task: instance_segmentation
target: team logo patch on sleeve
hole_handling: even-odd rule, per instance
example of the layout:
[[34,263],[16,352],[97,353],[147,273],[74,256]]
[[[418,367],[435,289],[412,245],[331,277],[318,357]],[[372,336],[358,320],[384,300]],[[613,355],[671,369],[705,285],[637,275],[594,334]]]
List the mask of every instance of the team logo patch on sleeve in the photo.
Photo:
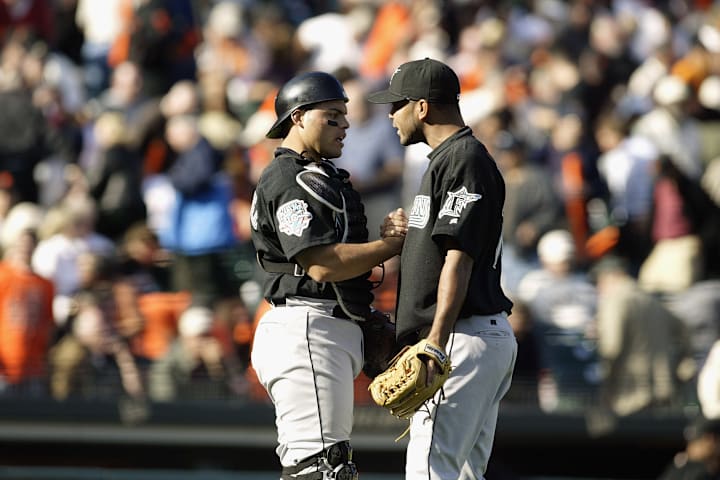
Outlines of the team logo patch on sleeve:
[[277,210],[276,214],[278,221],[278,225],[280,232],[293,236],[301,236],[303,231],[307,229],[313,216],[308,210],[308,205],[304,200],[294,199],[280,206]]
[[409,227],[419,228],[421,229],[425,227],[429,219],[430,213],[430,197],[425,195],[417,195],[414,199],[408,222]]
[[447,192],[448,197],[438,215],[438,219],[447,216],[455,218],[459,218],[462,211],[466,208],[469,203],[474,202],[482,198],[482,194],[470,193],[464,186],[455,192]]

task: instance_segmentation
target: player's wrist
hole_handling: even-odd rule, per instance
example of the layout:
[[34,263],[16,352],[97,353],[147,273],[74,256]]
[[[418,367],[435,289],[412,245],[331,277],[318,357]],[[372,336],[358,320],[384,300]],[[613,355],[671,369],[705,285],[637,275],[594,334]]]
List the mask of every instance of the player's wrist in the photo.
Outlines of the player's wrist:
[[388,252],[390,256],[396,255],[400,253],[402,249],[404,242],[404,237],[385,237],[378,240],[383,243],[383,248]]

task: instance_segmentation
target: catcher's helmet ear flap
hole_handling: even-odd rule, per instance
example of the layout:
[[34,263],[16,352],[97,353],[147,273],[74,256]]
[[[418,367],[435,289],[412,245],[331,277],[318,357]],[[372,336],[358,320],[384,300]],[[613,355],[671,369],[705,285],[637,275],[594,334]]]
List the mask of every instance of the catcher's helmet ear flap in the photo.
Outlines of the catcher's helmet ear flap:
[[267,138],[284,138],[289,130],[289,118],[292,112],[298,108],[326,101],[339,100],[348,101],[347,95],[339,81],[332,75],[322,72],[307,72],[294,77],[281,87],[275,99],[275,111],[277,115],[277,119],[266,135]]

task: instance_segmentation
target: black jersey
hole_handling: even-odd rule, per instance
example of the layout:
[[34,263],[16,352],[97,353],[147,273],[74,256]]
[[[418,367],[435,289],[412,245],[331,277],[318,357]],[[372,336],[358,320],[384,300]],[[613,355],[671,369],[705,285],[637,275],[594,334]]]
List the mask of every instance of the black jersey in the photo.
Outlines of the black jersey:
[[445,256],[440,241],[443,236],[451,237],[459,243],[459,248],[473,258],[474,264],[467,294],[459,317],[494,314],[503,311],[510,313],[513,304],[504,294],[500,284],[502,215],[505,192],[504,180],[487,150],[473,135],[469,127],[464,127],[441,144],[429,154],[430,163],[423,177],[419,191],[414,199],[409,218],[409,227],[401,256],[399,294],[396,319],[398,338],[433,323],[437,301],[438,283]]
[[[285,262],[294,263],[296,255],[307,248],[341,242],[352,243],[367,242],[368,237],[365,218],[359,196],[352,188],[346,171],[334,167],[329,161],[313,162],[286,148],[278,148],[275,153],[275,157],[265,169],[258,182],[253,198],[250,212],[252,240],[259,257],[272,262]],[[337,293],[330,283],[318,283],[307,275],[288,273],[267,273],[263,287],[264,297],[275,304],[282,304],[286,296],[301,296],[325,299],[337,299]],[[327,187],[331,187],[336,192],[342,192],[341,198],[344,208],[338,209],[320,198],[318,194],[303,187],[297,176],[309,169],[321,170],[328,178]],[[373,299],[368,273],[359,277],[334,284],[342,291],[342,296],[345,301],[354,305],[369,307]]]

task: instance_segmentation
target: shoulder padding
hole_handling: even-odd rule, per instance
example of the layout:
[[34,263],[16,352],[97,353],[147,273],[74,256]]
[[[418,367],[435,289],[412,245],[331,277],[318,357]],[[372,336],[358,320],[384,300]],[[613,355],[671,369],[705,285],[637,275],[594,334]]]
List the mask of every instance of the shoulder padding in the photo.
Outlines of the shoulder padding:
[[334,186],[331,178],[326,174],[318,169],[305,169],[296,175],[296,180],[299,185],[317,200],[337,212],[344,212],[345,208],[345,201],[340,191]]

